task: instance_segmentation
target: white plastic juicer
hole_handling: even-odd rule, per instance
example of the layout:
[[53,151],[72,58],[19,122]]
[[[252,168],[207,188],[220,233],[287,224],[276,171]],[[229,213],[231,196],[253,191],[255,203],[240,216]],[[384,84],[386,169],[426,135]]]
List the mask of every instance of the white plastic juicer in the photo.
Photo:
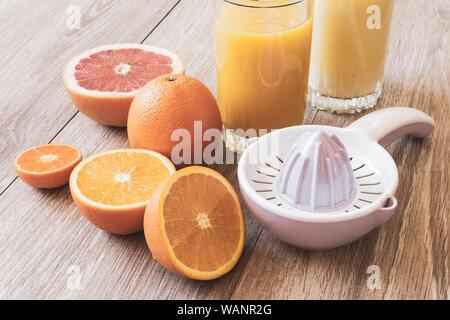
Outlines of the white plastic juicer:
[[246,203],[258,221],[270,232],[282,240],[295,246],[307,249],[330,249],[351,243],[389,220],[392,216],[397,205],[394,194],[398,184],[398,172],[395,163],[387,151],[383,148],[404,135],[424,137],[434,131],[434,120],[421,111],[411,108],[397,107],[379,110],[361,118],[348,127],[344,128],[316,125],[295,126],[278,130],[250,142],[239,162],[238,173],[241,192]]

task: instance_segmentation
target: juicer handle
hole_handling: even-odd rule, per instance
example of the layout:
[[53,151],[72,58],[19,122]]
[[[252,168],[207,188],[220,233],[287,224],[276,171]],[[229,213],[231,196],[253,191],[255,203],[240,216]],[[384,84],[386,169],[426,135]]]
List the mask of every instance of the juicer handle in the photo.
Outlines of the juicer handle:
[[435,124],[434,120],[428,115],[416,109],[407,107],[394,107],[379,110],[371,113],[359,119],[349,126],[347,128],[361,131],[366,133],[370,139],[377,141],[381,145],[385,147],[403,136],[408,135],[421,138],[424,137],[433,132]]

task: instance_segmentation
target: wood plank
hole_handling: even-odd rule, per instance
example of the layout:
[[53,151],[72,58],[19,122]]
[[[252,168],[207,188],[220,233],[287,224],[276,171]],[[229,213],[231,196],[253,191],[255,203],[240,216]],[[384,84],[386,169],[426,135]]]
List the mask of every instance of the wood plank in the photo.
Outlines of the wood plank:
[[[449,33],[449,9],[445,1],[396,1],[390,47],[384,86],[384,93],[378,108],[401,105],[415,107],[431,115],[436,121],[436,130],[432,136],[423,140],[404,138],[388,148],[398,166],[400,183],[396,193],[400,205],[391,221],[350,246],[324,252],[306,252],[283,243],[267,232],[263,231],[232,298],[237,299],[392,299],[448,299],[450,294],[449,263],[449,198],[447,192],[450,186],[448,164],[450,157],[448,145],[449,138],[448,127],[450,118],[448,77],[450,73],[448,37]],[[313,123],[345,127],[362,115],[340,116],[320,112]],[[381,273],[381,289],[369,290],[366,283],[370,275],[365,272],[370,265],[379,265]]]
[[[73,56],[89,48],[103,44],[119,42],[141,42],[148,34],[164,17],[178,1],[139,0],[130,2],[117,0],[103,1],[76,0],[72,1],[42,1],[38,3],[32,0],[14,1],[2,1],[0,8],[0,19],[3,25],[9,27],[2,34],[0,65],[2,69],[0,80],[2,87],[0,94],[0,125],[2,132],[0,139],[0,195],[15,177],[13,166],[13,158],[22,150],[34,145],[48,143],[73,116],[77,111],[75,107],[69,103],[62,81],[62,70],[66,62]],[[74,6],[80,9],[81,24],[79,30],[67,28],[67,22],[71,16],[67,10]]]

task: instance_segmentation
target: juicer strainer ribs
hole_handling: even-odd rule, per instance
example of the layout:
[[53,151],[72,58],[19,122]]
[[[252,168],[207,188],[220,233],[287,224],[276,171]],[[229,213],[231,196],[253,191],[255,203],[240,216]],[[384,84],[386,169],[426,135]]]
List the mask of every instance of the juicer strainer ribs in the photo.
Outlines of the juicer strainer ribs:
[[310,249],[329,249],[347,244],[361,237],[376,227],[388,221],[394,212],[397,202],[394,195],[398,182],[397,168],[392,158],[382,146],[386,146],[403,135],[424,137],[434,130],[434,121],[427,115],[420,111],[410,108],[399,107],[380,110],[363,117],[345,129],[328,126],[297,126],[278,130],[262,137],[250,144],[242,156],[239,164],[238,173],[241,191],[244,199],[258,221],[269,231],[282,240],[299,247]]

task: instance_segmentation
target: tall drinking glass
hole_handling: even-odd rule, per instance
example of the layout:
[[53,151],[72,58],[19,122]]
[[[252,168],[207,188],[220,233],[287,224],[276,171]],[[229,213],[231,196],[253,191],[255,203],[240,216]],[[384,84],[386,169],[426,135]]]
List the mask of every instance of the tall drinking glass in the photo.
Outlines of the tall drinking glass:
[[381,94],[381,82],[383,77],[394,2],[394,0],[315,0],[310,79],[310,89],[309,96],[312,106],[324,110],[341,113],[350,113],[375,106]]
[[218,102],[223,123],[224,140],[229,149],[240,152],[245,148],[245,137],[259,136],[271,130],[293,125],[301,124],[305,113],[312,31],[312,0],[296,1],[289,0],[265,1],[237,0],[215,0],[215,20],[216,52],[218,83]]

